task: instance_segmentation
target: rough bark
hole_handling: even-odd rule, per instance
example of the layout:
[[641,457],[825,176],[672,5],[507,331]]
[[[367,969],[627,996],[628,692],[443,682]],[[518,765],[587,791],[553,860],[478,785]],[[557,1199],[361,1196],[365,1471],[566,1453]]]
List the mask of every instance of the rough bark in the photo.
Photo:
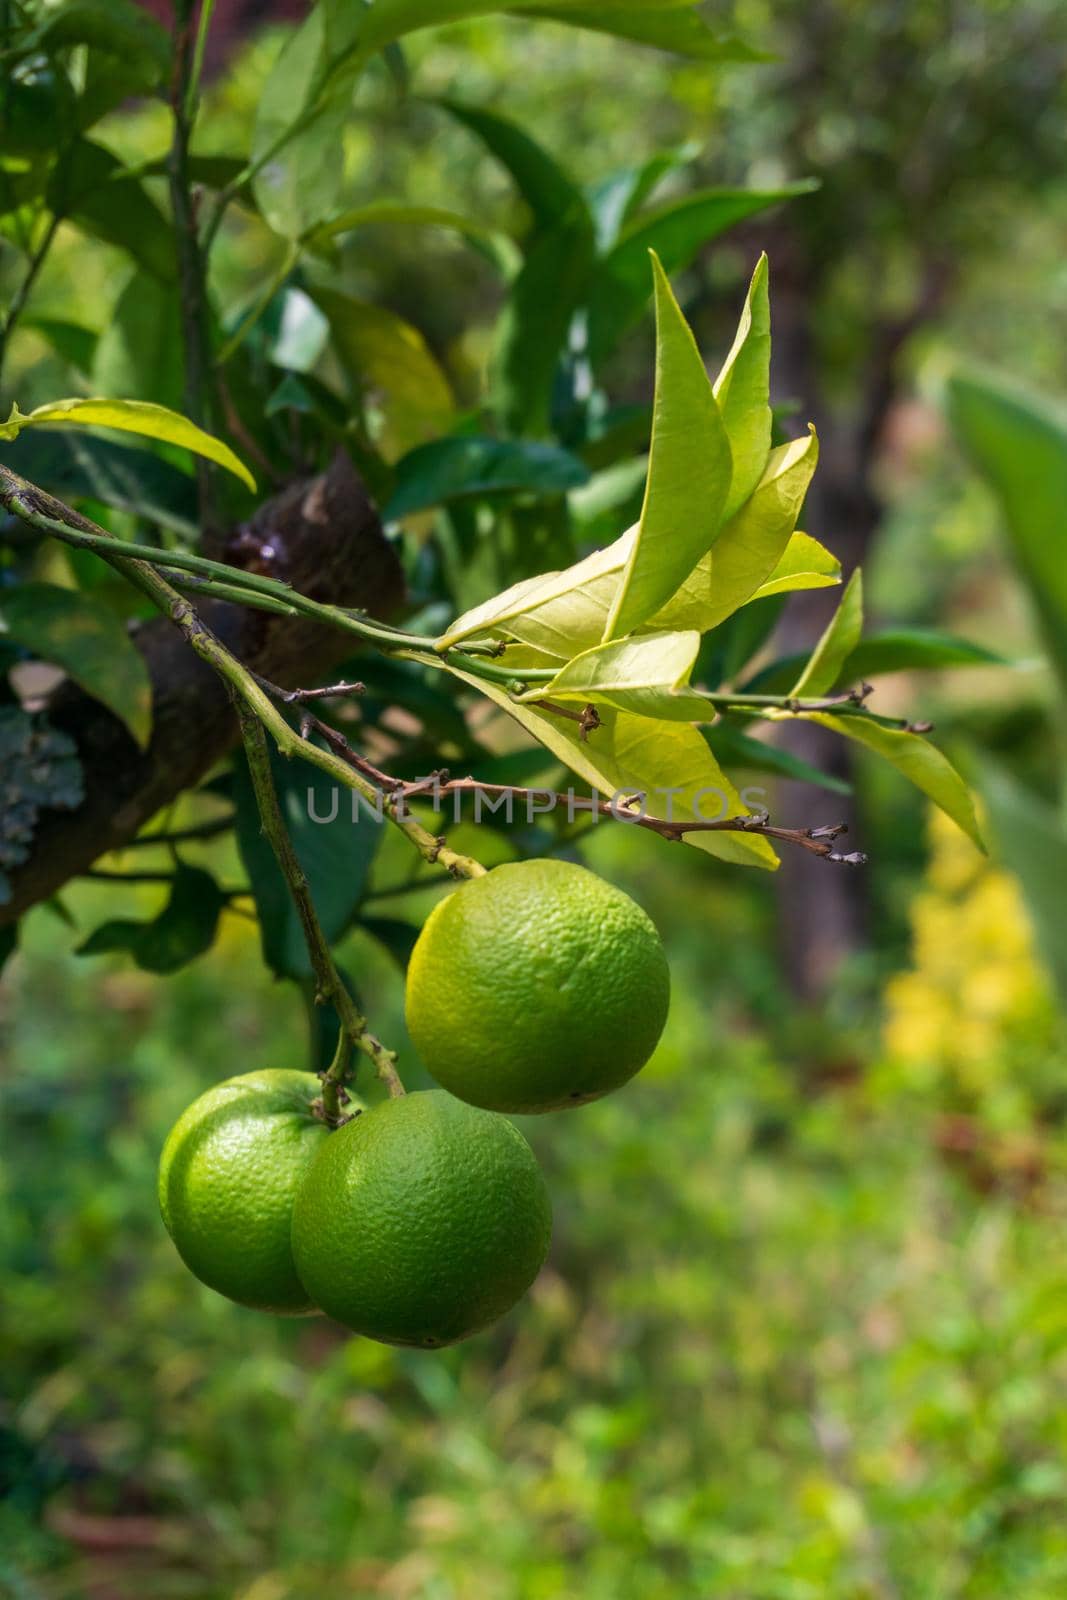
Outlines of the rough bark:
[[[159,617],[138,627],[134,641],[147,662],[153,688],[154,725],[149,749],[139,750],[122,724],[101,705],[66,683],[48,705],[49,721],[75,739],[84,771],[86,798],[74,812],[42,812],[29,860],[10,874],[13,896],[0,910],[0,927],[52,894],[101,855],[130,841],[150,818],[182,792],[197,784],[238,741],[238,726],[223,683],[191,650],[169,621]],[[403,600],[403,577],[395,551],[386,539],[376,510],[349,459],[339,453],[325,474],[286,489],[231,535],[222,557],[236,566],[282,578],[313,599],[363,609],[378,617],[388,616]],[[235,655],[256,672],[286,687],[309,686],[353,653],[352,636],[300,619],[278,617],[206,599],[198,607],[207,623]]]

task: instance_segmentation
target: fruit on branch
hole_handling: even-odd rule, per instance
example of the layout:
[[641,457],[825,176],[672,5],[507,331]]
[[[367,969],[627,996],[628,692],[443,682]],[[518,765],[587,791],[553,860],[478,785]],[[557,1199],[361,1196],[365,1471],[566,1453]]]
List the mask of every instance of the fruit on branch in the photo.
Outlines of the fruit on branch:
[[386,1343],[435,1348],[466,1338],[499,1318],[525,1293],[543,1264],[551,1237],[551,1207],[542,1174],[527,1141],[507,1119],[474,1109],[438,1090],[389,1099],[345,1124],[322,1143],[300,1189],[293,1215],[292,1244],[297,1270],[311,1298],[329,1315],[356,1332]]
[[293,1070],[265,1070],[225,1080],[195,1100],[176,1122],[165,1143],[159,1168],[159,1199],[164,1222],[185,1264],[205,1284],[238,1303],[282,1314],[309,1314],[316,1309],[299,1279],[293,1260],[290,1235],[295,1192],[319,1147],[329,1136],[327,1127],[312,1111],[321,1087],[315,1075]]
[[437,1083],[476,1107],[515,1113],[545,1112],[594,1100],[626,1083],[649,1059],[664,1027],[669,1003],[669,970],[659,934],[643,910],[626,894],[582,867],[553,859],[507,864],[463,885],[436,906],[422,929],[409,965],[406,996],[407,1025],[415,1047]]

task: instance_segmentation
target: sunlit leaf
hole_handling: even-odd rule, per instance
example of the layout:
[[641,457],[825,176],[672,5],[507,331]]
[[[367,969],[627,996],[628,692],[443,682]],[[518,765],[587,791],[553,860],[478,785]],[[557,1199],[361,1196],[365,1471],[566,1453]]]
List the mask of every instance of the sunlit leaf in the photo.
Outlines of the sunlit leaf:
[[730,487],[722,514],[726,520],[746,502],[759,483],[766,466],[771,446],[772,417],[769,398],[771,344],[767,256],[762,255],[755,269],[733,346],[713,386],[729,442],[733,465]]
[[707,701],[692,693],[679,693],[679,686],[687,684],[700,646],[700,636],[696,631],[647,635],[604,643],[575,657],[548,683],[526,693],[524,700],[547,699],[605,704],[643,715],[684,721],[709,720],[715,713]]
[[91,696],[107,706],[124,723],[140,746],[145,747],[150,737],[152,718],[152,690],[145,662],[133,644],[122,621],[100,603],[84,593],[46,584],[28,583],[0,592],[0,634],[42,659],[60,667]]
[[107,427],[174,444],[215,462],[232,472],[254,492],[255,482],[248,470],[227,445],[179,415],[161,406],[149,402],[90,398],[74,398],[47,403],[26,414],[20,413],[15,404],[6,423],[0,424],[0,440],[14,439],[25,428],[42,424]]
[[790,691],[793,696],[814,697],[829,693],[838,679],[845,662],[859,643],[863,624],[862,573],[857,568],[845,589],[836,612],[824,631],[806,665]]
[[565,570],[525,579],[461,616],[435,644],[442,650],[467,638],[487,632],[500,633],[564,659],[601,642],[607,619],[636,531],[634,527],[608,548],[598,551]]
[[350,379],[384,416],[381,442],[391,460],[448,430],[454,416],[454,401],[448,380],[418,330],[391,311],[335,291],[315,288],[312,295],[330,322],[335,352]]
[[[480,680],[452,666],[452,673],[503,708],[553,754],[601,794],[608,797],[646,793],[648,814],[678,820],[719,820],[745,813],[734,786],[722,771],[699,730],[682,723],[667,723],[606,707],[601,726],[583,743],[576,724],[516,702],[503,687]],[[685,835],[685,842],[726,861],[773,870],[778,865],[776,853],[765,838],[742,833],[704,831]]]
[[788,592],[833,586],[841,581],[841,565],[837,558],[816,540],[805,533],[798,531],[793,533],[780,560],[752,597],[753,601]]
[[762,480],[748,501],[723,529],[710,552],[700,560],[665,606],[649,621],[652,628],[673,630],[691,628],[704,632],[718,625],[757,593],[761,585],[770,578],[787,549],[818,459],[818,443],[813,429],[808,436],[772,450]]
[[653,256],[657,325],[656,391],[647,490],[638,531],[605,628],[605,639],[622,636],[648,620],[671,597],[713,543],[731,482],[731,454],[722,418],[699,350],[658,260]]
[[919,734],[888,728],[868,716],[816,712],[803,714],[804,718],[828,728],[864,746],[885,759],[944,811],[980,848],[984,847],[969,790],[956,770],[940,750]]

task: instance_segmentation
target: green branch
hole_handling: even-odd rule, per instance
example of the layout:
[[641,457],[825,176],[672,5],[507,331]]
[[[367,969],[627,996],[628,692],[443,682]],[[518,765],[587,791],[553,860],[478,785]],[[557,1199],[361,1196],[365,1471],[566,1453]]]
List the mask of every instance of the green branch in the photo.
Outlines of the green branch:
[[[90,520],[33,486],[0,464],[0,504],[27,524],[58,536],[72,535],[69,541],[94,550],[178,626],[195,652],[219,673],[268,731],[284,756],[304,759],[359,795],[376,811],[383,794],[373,781],[340,757],[307,741],[289,724],[254,677],[207,628],[189,602],[166,581],[150,562],[128,552],[140,549],[110,538]],[[486,870],[475,860],[452,850],[396,805],[388,805],[384,812],[428,862],[442,865],[455,877],[476,877]]]
[[352,1050],[358,1050],[368,1058],[392,1097],[405,1093],[396,1069],[396,1052],[389,1050],[370,1032],[367,1021],[353,1001],[337,969],[328,942],[317,915],[307,879],[283,820],[271,771],[270,756],[263,725],[248,704],[234,694],[251,779],[264,833],[271,845],[297,911],[317,984],[317,1002],[333,1004],[340,1020],[341,1033],[333,1063],[323,1077],[323,1111],[326,1122],[335,1127],[340,1119],[341,1096]]

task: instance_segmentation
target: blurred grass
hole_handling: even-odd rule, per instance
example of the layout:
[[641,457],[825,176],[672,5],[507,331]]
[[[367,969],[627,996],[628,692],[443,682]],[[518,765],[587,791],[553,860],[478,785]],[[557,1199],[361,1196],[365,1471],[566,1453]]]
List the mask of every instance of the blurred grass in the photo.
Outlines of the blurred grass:
[[[968,1083],[913,1041],[880,1053],[871,1009],[847,1019],[783,1018],[770,955],[773,901],[726,871],[694,872],[687,861],[623,830],[603,830],[593,860],[630,886],[666,927],[676,985],[670,1026],[654,1063],[626,1092],[574,1114],[526,1121],[550,1176],[558,1223],[551,1263],[528,1300],[496,1330],[436,1357],[378,1347],[321,1322],[289,1323],[238,1309],[196,1284],[176,1258],[155,1211],[154,1164],[169,1121],[201,1087],[231,1072],[304,1060],[305,1024],[298,996],[264,978],[251,925],[232,917],[216,953],[167,983],[68,952],[75,938],[44,910],[4,989],[4,1262],[0,1574],[14,1596],[56,1600],[151,1595],[281,1600],[380,1595],[405,1600],[642,1600],[691,1595],[747,1600],[1052,1598],[1066,1586],[1067,1304],[1063,1296],[1064,1144],[1047,1088],[1063,1070],[1063,1045],[1047,1007],[992,1012],[982,1046],[990,1082]],[[388,1037],[400,1037],[400,975],[358,935],[347,954]],[[966,899],[985,870],[962,882],[940,846],[929,892],[942,895],[942,936],[966,950]],[[912,979],[942,984],[944,1005],[962,1004],[957,980],[921,966]],[[1012,1115],[986,1115],[1008,1078],[1015,1084]]]

